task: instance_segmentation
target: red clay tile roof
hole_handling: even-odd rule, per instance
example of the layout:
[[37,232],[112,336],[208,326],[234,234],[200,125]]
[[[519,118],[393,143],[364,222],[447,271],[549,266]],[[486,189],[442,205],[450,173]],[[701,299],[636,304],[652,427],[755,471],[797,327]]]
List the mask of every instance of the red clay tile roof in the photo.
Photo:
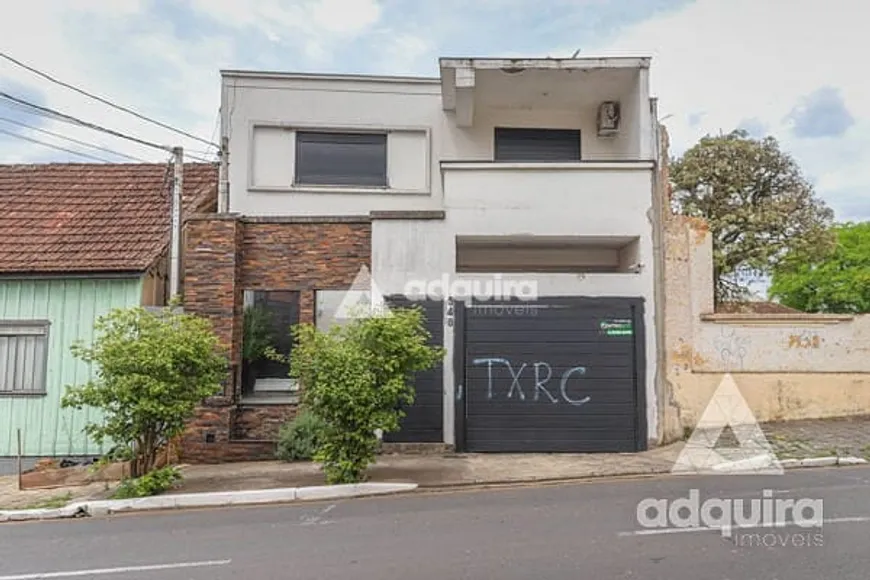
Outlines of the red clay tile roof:
[[[39,165],[0,165],[0,273],[37,273],[146,271],[166,248],[169,240],[171,220],[170,209],[171,173],[164,164],[43,164]],[[212,209],[217,196],[218,171],[217,164],[184,165],[184,214]]]

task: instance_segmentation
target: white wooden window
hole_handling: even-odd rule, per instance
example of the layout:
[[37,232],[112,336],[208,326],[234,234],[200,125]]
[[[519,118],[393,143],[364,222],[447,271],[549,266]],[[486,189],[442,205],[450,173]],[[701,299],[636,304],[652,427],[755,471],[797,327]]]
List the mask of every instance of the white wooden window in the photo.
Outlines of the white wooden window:
[[6,321],[0,320],[0,395],[23,395],[44,394],[46,390],[46,383],[49,322],[44,320]]

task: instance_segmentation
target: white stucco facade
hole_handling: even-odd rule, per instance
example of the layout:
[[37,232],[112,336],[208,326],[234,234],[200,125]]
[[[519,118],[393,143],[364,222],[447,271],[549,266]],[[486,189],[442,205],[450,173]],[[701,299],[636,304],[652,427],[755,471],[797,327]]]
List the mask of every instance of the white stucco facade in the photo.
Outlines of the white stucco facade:
[[[616,252],[619,244],[633,243],[630,262],[613,272],[512,273],[503,278],[534,279],[540,296],[599,296],[644,298],[648,440],[657,438],[655,280],[652,209],[655,169],[655,123],[648,90],[648,59],[556,59],[531,61],[485,61],[441,60],[441,78],[410,78],[296,75],[227,71],[222,76],[222,135],[228,148],[228,190],[220,210],[251,216],[363,216],[375,212],[443,212],[443,217],[422,219],[397,216],[372,220],[372,277],[383,294],[404,294],[410,280],[453,278],[489,280],[493,274],[457,272],[457,244],[464,238],[508,239],[522,249],[524,240],[548,238],[570,240],[580,252],[585,239],[601,253]],[[303,186],[294,184],[294,132],[307,129],[387,132],[387,188]],[[495,127],[574,129],[581,131],[581,161],[561,163],[493,163]],[[454,443],[453,327],[445,322],[444,407],[444,442]],[[602,101],[618,101],[621,106],[621,127],[616,135],[598,136],[597,109]]]

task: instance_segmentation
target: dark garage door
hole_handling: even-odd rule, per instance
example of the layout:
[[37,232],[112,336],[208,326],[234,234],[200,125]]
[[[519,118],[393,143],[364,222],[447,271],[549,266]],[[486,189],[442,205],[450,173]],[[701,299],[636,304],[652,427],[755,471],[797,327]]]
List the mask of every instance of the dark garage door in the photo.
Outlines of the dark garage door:
[[[435,368],[417,374],[415,382],[415,402],[405,409],[406,415],[402,420],[400,431],[383,435],[386,442],[443,442],[443,364],[438,364]],[[443,301],[413,301],[399,297],[390,297],[386,300],[390,307],[406,307],[416,305],[423,308],[427,323],[426,326],[432,337],[429,343],[434,346],[443,346]]]
[[539,300],[535,304],[507,306],[471,306],[466,309],[463,323],[465,380],[464,385],[464,448],[469,451],[486,452],[630,452],[646,448],[644,389],[644,351],[643,304],[640,298],[572,298]]

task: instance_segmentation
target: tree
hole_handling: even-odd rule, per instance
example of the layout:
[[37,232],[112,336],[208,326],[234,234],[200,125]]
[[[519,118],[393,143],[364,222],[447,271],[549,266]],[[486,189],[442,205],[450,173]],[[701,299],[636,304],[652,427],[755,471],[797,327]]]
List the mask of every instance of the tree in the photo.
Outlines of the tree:
[[734,277],[739,274],[768,274],[790,254],[796,252],[813,260],[822,258],[832,250],[833,238],[830,231],[834,213],[814,194],[812,186],[802,174],[796,162],[780,148],[776,138],[751,139],[745,131],[738,130],[726,135],[704,137],[671,165],[670,173],[674,194],[673,202],[676,211],[691,216],[704,218],[709,224],[713,238],[715,295],[717,303],[727,300],[744,298],[748,291],[746,285]]
[[378,444],[377,430],[390,432],[398,430],[403,416],[402,406],[414,401],[413,374],[430,368],[443,359],[444,349],[428,346],[429,334],[424,327],[422,309],[393,309],[389,314],[355,319],[343,326],[335,326],[325,333],[310,324],[296,325],[293,330],[296,341],[290,357],[290,376],[299,380],[303,390],[303,406],[322,420],[325,426],[317,442],[314,459],[322,464],[328,483],[360,482],[368,465],[374,462]]
[[841,224],[833,229],[836,239],[836,245],[832,254],[822,261],[796,253],[792,253],[786,261],[774,270],[769,295],[787,306],[808,312],[843,313],[870,313],[870,222]]
[[93,345],[87,346],[79,342],[71,346],[74,357],[97,366],[96,378],[84,384],[68,386],[61,403],[64,408],[94,407],[102,411],[99,418],[85,425],[84,431],[100,444],[107,439],[131,449],[133,456],[131,463],[131,477],[137,478],[153,470],[158,450],[180,434],[193,414],[198,403],[219,391],[227,372],[227,361],[218,354],[218,340],[207,320],[169,308],[156,313],[137,308],[117,309],[99,318],[95,326],[96,337]]

